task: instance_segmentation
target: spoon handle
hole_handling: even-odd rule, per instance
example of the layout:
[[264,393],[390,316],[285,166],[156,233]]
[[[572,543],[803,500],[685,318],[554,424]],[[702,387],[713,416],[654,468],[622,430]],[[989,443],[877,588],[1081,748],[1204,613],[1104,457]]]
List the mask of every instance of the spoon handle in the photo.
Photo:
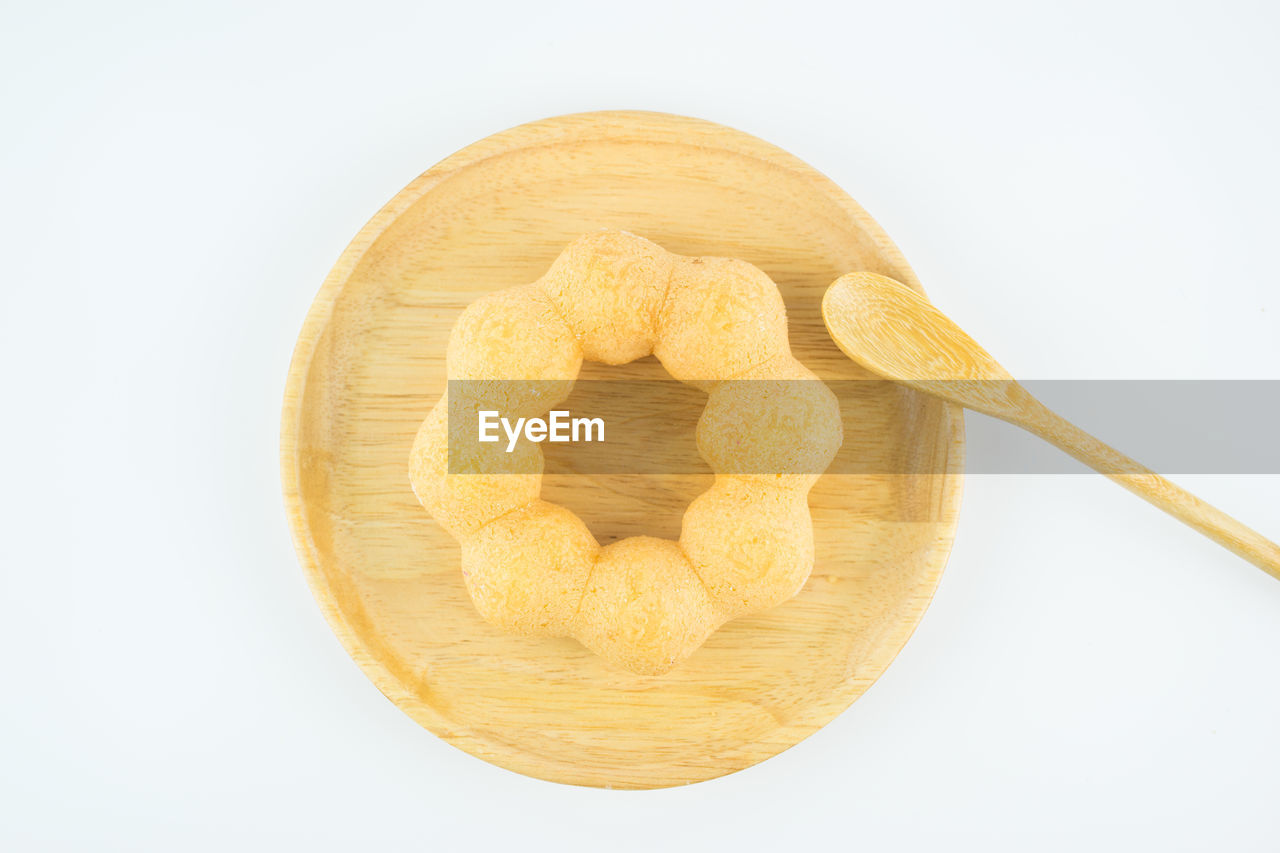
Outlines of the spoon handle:
[[1092,436],[1026,394],[1016,418],[1006,418],[1038,435],[1110,479],[1280,580],[1280,546],[1223,512]]

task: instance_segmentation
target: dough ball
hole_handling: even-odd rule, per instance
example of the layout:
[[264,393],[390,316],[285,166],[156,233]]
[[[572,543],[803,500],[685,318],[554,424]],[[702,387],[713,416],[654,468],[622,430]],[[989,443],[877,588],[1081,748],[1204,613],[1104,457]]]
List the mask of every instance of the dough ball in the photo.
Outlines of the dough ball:
[[539,500],[491,521],[463,543],[462,566],[466,584],[477,609],[487,621],[505,630],[526,635],[565,636],[571,633],[582,592],[600,549],[595,539],[577,515],[558,505]]
[[680,543],[709,592],[729,618],[779,605],[797,594],[810,575],[815,560],[812,523],[805,492],[771,488],[749,480],[720,476],[711,488],[693,501],[684,515]]
[[673,541],[641,536],[624,539],[602,549],[580,605],[575,635],[586,647],[615,664],[640,674],[658,675],[666,672],[695,651],[722,621],[711,598],[679,546]]
[[453,404],[454,415],[465,412],[462,422],[450,420],[450,397],[446,394],[432,410],[419,429],[411,452],[409,469],[410,483],[419,501],[437,521],[456,538],[462,539],[493,519],[536,499],[540,493],[543,462],[541,449],[535,444],[521,440],[511,454],[505,453],[506,441],[482,444],[459,438],[451,442],[455,452],[450,459],[451,430],[474,429],[476,406]]
[[582,349],[548,297],[536,285],[526,285],[486,295],[466,308],[452,329],[447,352],[447,374],[455,395],[464,394],[491,405],[507,417],[539,415],[568,397],[582,364]]
[[733,378],[749,368],[790,352],[784,304],[775,284],[765,273],[750,264],[732,258],[680,258],[673,270],[669,292],[660,316],[655,354],[673,377],[708,390],[720,381]]
[[[806,493],[834,456],[843,438],[839,410],[832,392],[790,355],[784,305],[777,288],[765,273],[745,262],[723,258],[682,258],[626,231],[600,231],[572,242],[537,283],[483,296],[463,312],[451,334],[447,356],[448,391],[421,426],[412,451],[409,478],[421,504],[461,543],[465,583],[483,618],[508,631],[537,636],[572,636],[615,665],[640,674],[661,675],[692,654],[726,618],[774,606],[798,593],[812,569],[815,549]],[[478,411],[495,410],[505,419],[540,416],[567,398],[584,359],[617,365],[654,353],[672,376],[710,392],[697,432],[698,449],[717,474],[715,485],[689,505],[679,543],[648,537],[631,537],[602,549],[575,513],[539,499],[544,459],[537,443],[520,440],[509,454],[505,436],[494,442],[478,442]]]
[[675,257],[652,242],[624,231],[608,230],[585,235],[568,245],[539,282],[580,340],[585,360],[610,364],[622,364],[648,355],[652,352],[656,337],[657,315],[666,297],[669,276]]
[[838,402],[831,390],[799,362],[787,355],[755,367],[713,389],[698,424],[696,438],[701,455],[716,473],[761,477],[781,485],[805,484],[806,490],[829,465],[843,442],[843,431]]

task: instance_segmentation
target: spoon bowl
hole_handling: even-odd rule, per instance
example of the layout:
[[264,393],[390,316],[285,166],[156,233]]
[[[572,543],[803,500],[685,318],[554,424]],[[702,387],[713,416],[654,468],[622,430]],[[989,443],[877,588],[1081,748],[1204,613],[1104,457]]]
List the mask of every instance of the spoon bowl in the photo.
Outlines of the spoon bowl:
[[1280,579],[1280,546],[1072,424],[1043,405],[969,335],[921,295],[894,279],[868,272],[856,272],[838,278],[823,295],[822,312],[828,332],[844,354],[879,376],[1025,428],[1276,577]]

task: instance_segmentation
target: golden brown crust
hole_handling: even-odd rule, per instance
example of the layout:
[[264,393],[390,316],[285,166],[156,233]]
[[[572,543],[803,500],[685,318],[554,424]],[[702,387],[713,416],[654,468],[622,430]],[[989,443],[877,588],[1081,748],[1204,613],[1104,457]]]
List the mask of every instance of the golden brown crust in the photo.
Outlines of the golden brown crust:
[[617,365],[650,355],[657,338],[657,317],[665,299],[675,256],[649,241],[626,232],[609,230],[586,235],[569,244],[537,284],[558,308],[562,317],[574,329],[586,360]]
[[724,618],[680,546],[674,541],[636,535],[602,548],[582,598],[575,633],[584,645],[607,659],[640,674],[663,674],[697,649]]
[[748,479],[720,475],[710,489],[695,499],[685,513],[679,543],[708,591],[728,618],[774,607],[797,594],[810,574],[814,558],[813,530],[805,489],[778,489]]
[[490,622],[514,633],[544,636],[567,636],[572,633],[582,592],[601,548],[579,517],[569,510],[543,500],[537,500],[492,520],[463,540],[462,566],[469,593],[481,614]]
[[[419,429],[411,452],[409,471],[411,485],[419,501],[444,528],[460,541],[490,521],[537,499],[541,489],[543,458],[538,446],[527,442],[518,443],[513,454],[506,454],[501,444],[453,443],[454,455],[451,468],[448,422],[451,406],[447,393],[431,411]],[[478,406],[472,400],[453,404],[455,414],[475,411]],[[490,473],[496,471],[520,473]]]
[[[539,282],[486,296],[465,310],[449,339],[448,378],[470,380],[444,396],[420,428],[410,461],[410,479],[421,504],[462,543],[465,581],[478,610],[489,621],[513,633],[572,637],[615,664],[641,674],[662,674],[693,653],[724,620],[779,604],[800,590],[813,567],[813,535],[806,494],[843,441],[838,404],[830,390],[790,354],[784,307],[776,286],[761,270],[734,259],[680,257],[628,232],[602,230],[571,242]],[[679,542],[635,536],[602,548],[574,513],[539,499],[543,456],[537,444],[521,441],[511,456],[502,444],[457,443],[450,460],[447,413],[468,417],[484,406],[522,417],[542,414],[567,396],[583,359],[618,364],[654,353],[673,376],[710,392],[698,429],[698,449],[718,475],[712,488],[690,504]]]
[[[450,380],[467,380],[467,394],[517,416],[530,416],[543,412],[567,398],[583,362],[583,351],[574,334],[543,290],[535,285],[525,285],[483,296],[466,308],[452,330],[447,351],[447,375]],[[533,382],[521,382],[512,380],[540,380]]]
[[696,438],[700,453],[715,472],[772,481],[784,480],[791,488],[809,489],[837,452],[844,439],[837,401],[830,389],[788,353],[746,370],[727,382],[718,384],[709,392],[708,401],[698,423]]
[[760,269],[737,259],[708,257],[704,258],[679,258],[672,273],[667,298],[659,318],[655,354],[672,377],[706,389],[718,382],[734,378],[750,368],[784,355],[790,357],[784,304],[776,286]]

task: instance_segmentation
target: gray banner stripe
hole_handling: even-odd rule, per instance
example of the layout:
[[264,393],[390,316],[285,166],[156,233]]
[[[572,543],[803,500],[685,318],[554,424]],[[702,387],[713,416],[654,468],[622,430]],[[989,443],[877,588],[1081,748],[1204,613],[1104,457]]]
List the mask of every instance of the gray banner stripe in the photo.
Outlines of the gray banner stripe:
[[[1174,475],[1229,475],[1280,474],[1280,380],[1034,380],[1021,383],[1055,411],[1158,473]],[[571,436],[573,419],[598,419],[602,426],[579,424],[578,441],[539,441],[549,473],[608,474],[694,474],[710,472],[697,450],[696,429],[708,395],[676,380],[581,380],[555,409],[567,413]],[[519,417],[546,416],[546,406],[520,409],[520,401],[563,398],[565,383],[517,381],[450,381],[450,471],[475,470],[475,458],[482,455],[487,473],[522,473],[520,447],[530,440],[522,428],[513,453],[504,452]],[[842,380],[825,382],[840,401],[846,441],[827,473],[857,475],[930,474],[927,463],[907,458],[870,457],[858,451],[869,443],[856,440],[868,431],[899,430],[909,434],[907,395],[917,393],[883,380]],[[980,474],[1081,474],[1089,469],[1035,437],[986,416],[967,413],[966,472]],[[500,441],[479,443],[479,410],[509,419],[490,428]],[[749,464],[737,473],[778,473],[750,470]]]

